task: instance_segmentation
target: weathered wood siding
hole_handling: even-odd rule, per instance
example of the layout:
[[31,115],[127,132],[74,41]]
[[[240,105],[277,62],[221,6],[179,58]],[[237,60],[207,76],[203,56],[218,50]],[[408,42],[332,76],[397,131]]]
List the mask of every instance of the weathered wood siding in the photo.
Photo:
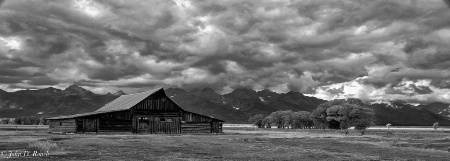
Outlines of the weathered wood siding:
[[185,111],[184,113],[183,111],[182,122],[182,132],[185,133],[221,133],[222,131],[222,124],[223,123],[218,120],[205,116],[190,112]]
[[212,121],[214,122],[211,122],[211,133],[222,133],[222,128],[223,122],[216,121]]
[[101,132],[132,132],[132,121],[131,110],[125,110],[127,111],[122,111],[107,113],[98,115],[97,117],[99,120],[99,124],[98,122],[99,127],[98,131]]
[[133,118],[133,129],[136,129],[132,132],[137,133],[159,134],[177,134],[181,133],[181,119],[179,116],[175,117],[170,117],[174,115],[173,114],[171,115],[138,115]]
[[182,121],[187,122],[185,123],[193,122],[202,123],[207,122],[208,124],[211,120],[212,122],[212,118],[201,115],[194,113],[185,111],[184,113],[183,111],[183,116]]
[[198,123],[196,122],[187,122],[182,124],[182,132],[185,133],[210,133],[211,131],[211,127],[209,122]]
[[133,133],[139,133],[162,134],[172,134],[181,133],[181,116],[179,111],[170,112],[170,111],[163,112],[159,111],[141,110],[134,110],[133,113],[134,113],[133,118],[132,124],[133,126]]
[[182,109],[169,98],[165,94],[163,91],[159,91],[146,98],[142,101],[136,105],[132,107],[132,113],[133,117],[132,124],[132,132],[135,133],[164,134],[176,134],[181,133],[181,113]]
[[179,111],[183,110],[170,99],[167,97],[163,91],[160,91],[153,94],[146,98],[142,101],[134,106],[132,109],[137,110],[157,111]]
[[76,126],[75,119],[62,119],[60,120],[50,120],[49,123],[49,132],[61,132],[63,133],[76,132]]
[[98,132],[98,118],[94,117],[90,117],[86,118],[82,118],[83,120],[83,129],[82,127],[83,131],[81,132]]

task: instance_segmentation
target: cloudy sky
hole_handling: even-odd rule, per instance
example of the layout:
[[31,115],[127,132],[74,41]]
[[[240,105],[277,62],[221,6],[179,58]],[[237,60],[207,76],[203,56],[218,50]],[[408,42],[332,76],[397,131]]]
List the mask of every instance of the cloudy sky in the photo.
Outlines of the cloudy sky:
[[415,102],[450,101],[450,9],[443,0],[228,0],[221,1],[201,0],[141,0],[99,0],[95,1],[81,0],[0,0],[0,88],[7,91],[52,87],[63,88],[74,83],[97,93],[114,92],[121,89],[129,93],[160,87],[180,87],[186,89],[210,87],[223,94],[242,87],[251,88],[256,90],[269,89],[279,92],[297,91],[324,99],[355,97],[365,99],[397,99]]

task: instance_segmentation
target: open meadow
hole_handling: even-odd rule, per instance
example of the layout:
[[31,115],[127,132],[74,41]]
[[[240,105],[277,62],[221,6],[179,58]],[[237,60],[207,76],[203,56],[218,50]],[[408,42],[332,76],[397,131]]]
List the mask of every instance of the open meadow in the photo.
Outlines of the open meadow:
[[[257,129],[252,127],[224,126],[224,134],[194,134],[172,135],[140,135],[122,133],[112,134],[48,134],[46,128],[39,128],[31,130],[0,130],[0,160],[448,160],[450,156],[450,130],[424,130],[416,129],[412,130],[396,129],[368,129],[363,136],[359,131],[353,130],[346,136],[342,130],[277,129]],[[45,149],[49,149],[49,153],[43,152],[38,154],[42,156],[32,156],[34,149]],[[36,143],[48,143],[42,145]]]

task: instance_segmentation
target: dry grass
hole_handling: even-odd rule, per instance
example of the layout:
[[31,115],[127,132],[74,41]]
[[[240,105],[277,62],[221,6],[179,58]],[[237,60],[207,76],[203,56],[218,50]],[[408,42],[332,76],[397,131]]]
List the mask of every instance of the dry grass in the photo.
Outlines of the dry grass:
[[[57,135],[53,134],[18,131],[0,134],[0,151],[19,150],[33,147],[40,151],[45,151],[49,148],[50,155],[43,157],[19,157],[20,160],[142,160],[275,160],[448,160],[450,156],[450,131],[416,131],[406,130],[402,131],[372,130],[367,130],[365,135],[361,135],[358,131],[351,130],[347,136],[344,131],[335,130],[279,129],[258,129],[224,128],[225,133],[218,135],[191,135],[187,134],[171,136],[167,135],[139,135],[133,134],[111,135],[84,135],[80,134],[68,135]],[[51,154],[55,150],[59,150],[61,152]],[[17,139],[11,141],[12,137]]]
[[30,151],[47,152],[52,152],[60,150],[56,143],[52,143],[48,141],[37,141],[39,142],[31,143],[29,144],[28,148]]

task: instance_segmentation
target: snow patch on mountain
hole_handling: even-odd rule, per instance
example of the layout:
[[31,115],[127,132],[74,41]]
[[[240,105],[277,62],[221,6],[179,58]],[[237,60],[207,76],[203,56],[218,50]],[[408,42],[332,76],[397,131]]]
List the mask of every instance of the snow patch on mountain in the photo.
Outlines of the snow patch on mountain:
[[262,102],[266,102],[263,97],[259,97],[259,98]]
[[387,107],[389,107],[397,109],[401,108],[401,107],[396,105],[389,101],[383,100],[375,100],[370,102],[371,105],[376,104],[386,104]]

